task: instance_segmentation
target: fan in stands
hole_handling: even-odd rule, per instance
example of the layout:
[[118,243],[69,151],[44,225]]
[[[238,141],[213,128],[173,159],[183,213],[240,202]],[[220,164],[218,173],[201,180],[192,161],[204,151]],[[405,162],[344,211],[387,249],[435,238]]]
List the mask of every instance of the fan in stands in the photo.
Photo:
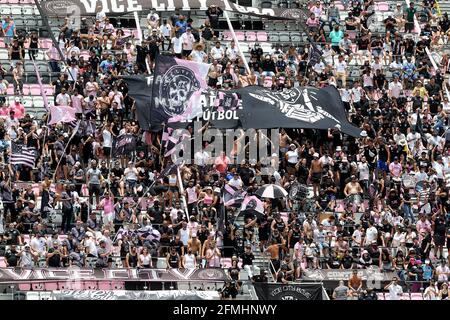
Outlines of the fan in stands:
[[[332,299],[448,299],[450,228],[450,180],[448,68],[449,2],[428,1],[406,4],[400,1],[310,1],[302,8],[308,21],[250,19],[232,18],[236,28],[235,38],[221,15],[209,10],[213,23],[192,11],[187,19],[179,13],[160,11],[149,14],[149,23],[138,31],[132,14],[110,17],[103,12],[82,19],[80,26],[73,18],[42,17],[34,1],[1,0],[2,32],[0,38],[0,164],[0,269],[7,275],[11,267],[34,268],[35,274],[48,277],[41,283],[22,283],[19,291],[53,290],[128,289],[137,269],[166,270],[180,281],[167,280],[179,290],[206,285],[213,291],[215,281],[224,275],[246,299],[254,280],[300,286],[302,281],[319,280]],[[294,128],[279,131],[280,150],[274,153],[281,167],[268,174],[257,160],[233,165],[235,150],[247,151],[246,138],[234,140],[233,151],[219,157],[206,148],[193,156],[198,164],[171,164],[162,141],[165,125],[143,131],[138,122],[138,109],[122,76],[142,76],[151,82],[155,59],[161,54],[212,64],[205,80],[211,90],[232,90],[254,84],[282,94],[288,89],[302,86],[323,87],[334,86],[339,90],[348,120],[363,131],[360,138],[343,134],[338,127],[322,130]],[[114,286],[95,280],[76,283],[56,280],[48,267],[96,272],[103,268],[110,275],[117,271],[124,277]],[[114,146],[124,135],[133,136],[133,149],[114,153]],[[181,65],[172,73],[188,93],[190,80],[177,75],[185,70]],[[73,108],[75,118],[64,114],[50,120],[50,110]],[[14,278],[0,277],[0,293],[15,282]],[[180,96],[168,87],[160,88],[175,102]],[[147,290],[142,281],[134,289]],[[264,8],[276,2],[263,1]],[[379,276],[372,284],[370,274]],[[283,7],[292,1],[281,1]]]

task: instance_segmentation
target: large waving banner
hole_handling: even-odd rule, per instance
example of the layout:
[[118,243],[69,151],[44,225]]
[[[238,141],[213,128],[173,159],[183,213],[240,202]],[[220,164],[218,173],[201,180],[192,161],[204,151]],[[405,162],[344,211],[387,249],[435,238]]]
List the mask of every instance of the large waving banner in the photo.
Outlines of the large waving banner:
[[179,59],[169,56],[159,55],[156,60],[152,93],[151,118],[151,123],[157,124],[164,123],[168,123],[187,122],[202,115],[203,109],[200,101],[202,92],[208,88],[206,78],[211,64],[201,63]]
[[325,130],[331,128],[336,128],[340,130],[344,133],[356,137],[360,136],[361,130],[353,125],[348,121],[345,109],[338,90],[332,86],[320,89],[309,87],[299,87],[284,91],[273,91],[257,86],[251,86],[236,90],[242,98],[242,103],[243,107],[237,111],[241,124],[244,129],[251,128],[295,128],[318,129]]
[[177,8],[183,11],[200,10],[207,10],[210,6],[214,5],[221,9],[226,11],[268,18],[294,20],[303,19],[306,21],[307,17],[301,9],[279,8],[258,8],[241,6],[226,0],[41,0],[40,5],[46,15],[62,17],[75,13],[81,16],[96,15],[96,13],[102,11],[107,14],[124,14],[130,12],[137,12],[145,10],[168,11],[175,11]]

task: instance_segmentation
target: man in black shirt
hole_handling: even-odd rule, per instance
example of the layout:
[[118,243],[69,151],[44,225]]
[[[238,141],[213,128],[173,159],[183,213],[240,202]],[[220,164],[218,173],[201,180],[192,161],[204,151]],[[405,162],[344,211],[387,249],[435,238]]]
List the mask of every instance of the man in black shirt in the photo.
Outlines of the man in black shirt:
[[209,20],[212,28],[214,29],[218,29],[219,27],[219,19],[222,14],[223,16],[223,10],[215,5],[211,5],[205,13]]
[[6,266],[9,267],[17,267],[19,259],[17,250],[16,249],[16,245],[11,245],[10,250],[6,252],[5,257]]

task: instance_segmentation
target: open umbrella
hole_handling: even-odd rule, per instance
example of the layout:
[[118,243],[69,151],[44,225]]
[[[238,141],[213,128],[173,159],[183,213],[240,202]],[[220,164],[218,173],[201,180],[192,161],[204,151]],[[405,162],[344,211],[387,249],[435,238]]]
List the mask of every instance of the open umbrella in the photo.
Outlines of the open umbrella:
[[271,184],[267,184],[259,188],[255,193],[255,194],[262,198],[270,198],[272,199],[285,197],[289,194],[288,193],[285,189],[277,185]]

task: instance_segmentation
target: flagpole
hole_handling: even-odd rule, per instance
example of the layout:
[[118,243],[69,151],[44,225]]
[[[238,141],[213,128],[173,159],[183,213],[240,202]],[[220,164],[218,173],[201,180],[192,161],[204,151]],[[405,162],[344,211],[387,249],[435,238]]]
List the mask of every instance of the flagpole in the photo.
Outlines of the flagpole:
[[[248,74],[250,75],[251,72],[249,66],[245,57],[241,49],[233,27],[230,20],[228,13],[225,9],[223,12],[224,13],[224,17],[226,18],[228,26],[232,34],[233,39],[236,45],[240,56],[243,61],[243,62]],[[224,1],[228,2],[227,0]]]
[[[73,132],[70,138],[66,144],[65,148],[64,149],[64,154],[65,156],[68,147],[70,143],[77,131],[78,131],[81,120],[78,120],[78,122],[76,126],[73,130]],[[55,171],[53,175],[53,179],[55,182],[56,175],[61,161],[63,157],[64,156],[61,156],[57,164]]]
[[184,189],[179,168],[179,166],[177,166],[177,179],[179,183],[180,195],[183,203],[184,209],[186,216],[186,218],[189,218],[189,216],[186,199],[184,193]]

